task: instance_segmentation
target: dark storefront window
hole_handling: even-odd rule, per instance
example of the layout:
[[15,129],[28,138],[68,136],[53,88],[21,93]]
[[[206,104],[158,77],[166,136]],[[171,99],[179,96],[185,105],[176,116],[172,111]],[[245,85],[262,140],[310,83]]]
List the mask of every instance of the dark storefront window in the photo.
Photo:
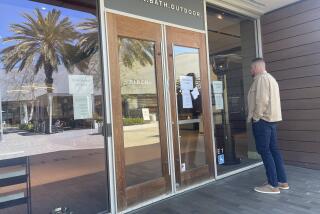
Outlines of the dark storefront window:
[[32,202],[32,213],[55,213],[54,208],[68,209],[77,214],[99,213],[108,209],[107,188],[107,178],[105,169],[106,157],[103,130],[103,109],[102,76],[100,65],[98,30],[98,24],[95,7],[95,1],[69,1],[65,3],[61,1],[48,1],[51,5],[34,1],[22,0],[14,1],[2,0],[0,4],[0,99],[1,103],[0,170],[0,213],[4,214],[9,213],[22,214],[27,213],[28,203]]
[[256,57],[255,34],[254,20],[229,13],[224,11],[209,7],[207,8],[208,16],[207,15],[210,58],[212,93],[213,116],[215,127],[214,131],[215,135],[218,168],[218,175],[247,166],[260,161],[255,149],[254,141],[252,137],[250,124],[246,122],[247,95],[252,79],[250,75],[250,68],[251,60]]

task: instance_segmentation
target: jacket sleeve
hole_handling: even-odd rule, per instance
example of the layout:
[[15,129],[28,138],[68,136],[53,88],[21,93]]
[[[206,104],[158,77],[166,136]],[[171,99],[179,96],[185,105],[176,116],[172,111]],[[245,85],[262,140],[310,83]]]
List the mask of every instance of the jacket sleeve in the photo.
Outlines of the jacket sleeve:
[[270,87],[269,83],[268,78],[264,77],[261,77],[258,81],[257,83],[255,105],[253,116],[253,119],[257,121],[261,119],[266,111],[268,107],[269,103],[270,95]]

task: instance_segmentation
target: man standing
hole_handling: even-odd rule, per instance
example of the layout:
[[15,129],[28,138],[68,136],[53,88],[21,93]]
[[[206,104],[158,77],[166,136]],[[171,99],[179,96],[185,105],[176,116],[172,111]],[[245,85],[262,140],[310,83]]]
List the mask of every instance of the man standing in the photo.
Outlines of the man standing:
[[277,122],[282,120],[280,96],[278,83],[266,70],[265,61],[261,58],[257,58],[252,61],[251,70],[251,74],[254,78],[254,80],[249,91],[248,98],[248,122],[252,122],[253,133],[255,138],[257,152],[260,154],[264,164],[268,181],[265,185],[255,188],[254,190],[261,193],[278,194],[280,193],[280,189],[289,189],[289,187],[282,157],[277,146]]

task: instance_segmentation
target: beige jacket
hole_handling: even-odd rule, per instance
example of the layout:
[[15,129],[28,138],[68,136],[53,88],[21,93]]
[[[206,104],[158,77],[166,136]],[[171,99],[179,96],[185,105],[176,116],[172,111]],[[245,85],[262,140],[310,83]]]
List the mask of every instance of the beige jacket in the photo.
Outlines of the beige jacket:
[[278,83],[273,76],[266,72],[258,75],[254,77],[254,81],[252,84],[248,94],[248,123],[252,120],[257,121],[261,119],[270,122],[277,122],[282,120],[281,107],[280,95]]

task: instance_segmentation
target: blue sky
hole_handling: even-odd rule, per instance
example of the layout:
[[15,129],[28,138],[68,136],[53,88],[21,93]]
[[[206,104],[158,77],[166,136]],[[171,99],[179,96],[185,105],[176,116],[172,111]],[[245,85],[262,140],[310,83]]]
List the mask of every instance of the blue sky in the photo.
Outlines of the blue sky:
[[37,8],[41,9],[45,13],[53,9],[58,9],[62,12],[60,17],[69,17],[71,21],[75,24],[82,22],[85,18],[91,18],[95,17],[91,14],[79,11],[58,7],[26,0],[0,0],[0,41],[1,41],[0,46],[0,50],[10,44],[2,44],[2,38],[12,35],[12,34],[9,30],[9,25],[13,23],[20,23],[24,21],[24,18],[20,15],[23,13],[33,13],[34,9]]
[[198,49],[194,48],[185,47],[181,46],[174,46],[174,54],[177,55],[189,53],[198,53]]

